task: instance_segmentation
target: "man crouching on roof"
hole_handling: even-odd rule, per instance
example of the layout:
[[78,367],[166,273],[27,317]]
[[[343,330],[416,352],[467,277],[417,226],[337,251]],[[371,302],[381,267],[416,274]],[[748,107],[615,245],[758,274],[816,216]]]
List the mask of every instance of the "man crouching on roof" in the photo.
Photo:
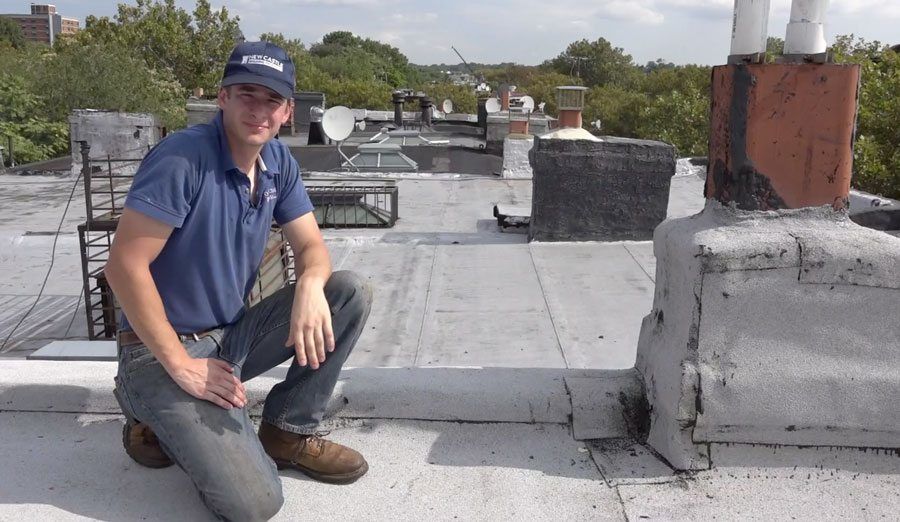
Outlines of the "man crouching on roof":
[[[123,436],[126,453],[142,465],[160,468],[176,463],[189,475],[206,505],[220,518],[232,520],[265,520],[276,514],[284,503],[278,469],[293,468],[326,483],[351,483],[366,473],[369,465],[358,452],[323,438],[316,432],[341,369],[363,329],[371,304],[371,290],[354,272],[332,272],[328,254],[294,158],[274,136],[293,111],[294,65],[283,49],[264,41],[238,44],[227,62],[218,96],[219,113],[211,123],[195,126],[166,137],[144,158],[125,202],[105,274],[124,313],[117,338],[119,362],[115,393],[127,418]],[[295,255],[298,280],[247,310],[244,305],[260,265],[273,218],[281,226]],[[273,387],[266,398],[258,436],[248,414],[244,383],[295,356],[285,379]]]

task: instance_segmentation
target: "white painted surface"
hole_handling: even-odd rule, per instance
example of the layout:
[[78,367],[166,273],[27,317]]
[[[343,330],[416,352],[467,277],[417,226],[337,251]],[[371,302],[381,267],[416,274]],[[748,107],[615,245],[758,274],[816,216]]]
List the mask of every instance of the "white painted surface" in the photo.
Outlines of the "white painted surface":
[[533,174],[529,157],[529,153],[534,146],[533,136],[511,135],[504,138],[502,178],[527,179],[531,179]]
[[787,26],[784,47],[784,54],[817,54],[824,53],[827,48],[827,44],[824,33],[824,26],[829,0],[792,0],[790,20]]
[[766,52],[767,31],[770,7],[770,0],[735,0],[730,55],[748,55]]

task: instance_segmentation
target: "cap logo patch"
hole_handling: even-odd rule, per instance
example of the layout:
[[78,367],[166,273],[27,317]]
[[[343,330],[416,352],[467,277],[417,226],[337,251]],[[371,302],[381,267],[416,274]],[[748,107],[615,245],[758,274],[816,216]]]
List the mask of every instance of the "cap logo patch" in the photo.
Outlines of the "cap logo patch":
[[242,64],[257,65],[261,65],[269,67],[283,73],[283,64],[281,61],[265,55],[245,55],[242,59]]

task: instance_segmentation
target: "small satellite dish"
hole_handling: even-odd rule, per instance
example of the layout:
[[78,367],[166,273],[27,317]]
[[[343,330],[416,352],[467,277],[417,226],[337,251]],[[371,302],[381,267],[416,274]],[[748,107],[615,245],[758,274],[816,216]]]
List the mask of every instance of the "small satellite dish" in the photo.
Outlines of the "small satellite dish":
[[492,114],[490,113],[495,113],[500,111],[502,107],[501,102],[498,98],[490,98],[486,100],[485,106],[487,113]]
[[531,97],[526,95],[522,97],[521,102],[522,100],[522,108],[524,112],[529,113],[533,111],[535,107],[535,100]]
[[366,128],[366,124],[365,120],[360,120],[360,121],[356,123],[356,129],[360,131],[364,131]]
[[323,108],[319,106],[311,106],[309,113],[311,122],[322,122],[322,116],[324,112]]
[[328,137],[335,141],[340,142],[349,137],[353,130],[355,125],[355,119],[351,110],[344,106],[334,106],[325,111],[322,117],[323,130]]
[[538,109],[540,112],[544,112],[544,107],[545,109],[546,103],[544,102],[540,102],[538,105]]
[[598,130],[600,130],[602,125],[601,119],[600,121],[599,119],[592,122],[592,125]]
[[452,113],[453,109],[453,104],[451,100],[447,99],[443,101],[442,106],[442,110],[445,114],[449,114]]

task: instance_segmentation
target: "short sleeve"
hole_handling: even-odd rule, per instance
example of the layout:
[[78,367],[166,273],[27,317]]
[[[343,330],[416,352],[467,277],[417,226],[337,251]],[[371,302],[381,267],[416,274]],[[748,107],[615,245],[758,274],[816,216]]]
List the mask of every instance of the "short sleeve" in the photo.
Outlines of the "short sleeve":
[[313,210],[312,204],[300,176],[299,166],[294,158],[288,155],[287,166],[278,174],[282,178],[280,184],[278,198],[273,213],[273,217],[278,225],[283,225]]
[[196,152],[190,155],[173,136],[161,142],[149,152],[140,165],[126,199],[125,206],[175,228],[181,227],[190,210],[198,185],[198,170]]

